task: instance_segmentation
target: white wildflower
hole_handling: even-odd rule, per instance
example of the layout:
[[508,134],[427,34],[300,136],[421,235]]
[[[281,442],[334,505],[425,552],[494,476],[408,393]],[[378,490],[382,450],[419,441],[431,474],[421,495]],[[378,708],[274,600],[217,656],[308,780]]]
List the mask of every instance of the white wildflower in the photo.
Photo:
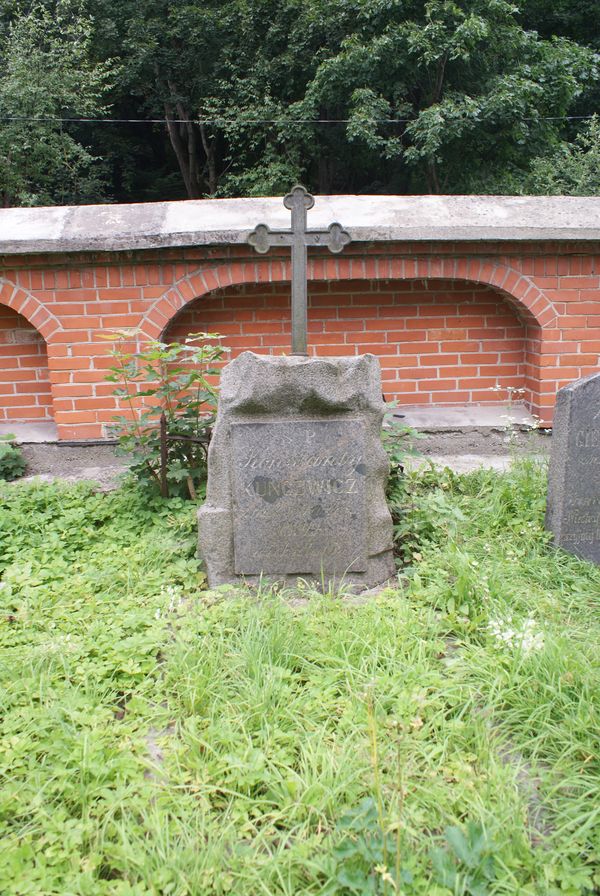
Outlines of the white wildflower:
[[172,585],[168,585],[161,588],[160,597],[166,601],[168,600],[167,612],[173,612],[175,608],[181,600],[182,595],[179,587]]
[[515,620],[509,615],[502,619],[491,620],[488,625],[488,629],[496,642],[501,646],[512,648],[519,648],[527,655],[542,650],[544,646],[544,634],[538,630],[536,620],[532,617],[528,617],[523,620]]

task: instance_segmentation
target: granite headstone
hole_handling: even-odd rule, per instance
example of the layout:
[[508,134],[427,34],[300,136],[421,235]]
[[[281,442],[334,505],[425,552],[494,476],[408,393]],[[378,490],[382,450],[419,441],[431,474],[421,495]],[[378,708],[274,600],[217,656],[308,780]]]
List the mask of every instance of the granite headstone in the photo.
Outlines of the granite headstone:
[[204,561],[210,586],[244,581],[254,585],[263,578],[292,585],[300,578],[326,586],[337,583],[358,590],[378,585],[394,575],[391,519],[384,496],[388,464],[379,436],[384,411],[378,361],[373,355],[339,358],[273,357],[244,352],[227,366],[222,373],[218,413],[209,451],[207,498],[199,513],[199,552]]
[[600,565],[600,372],[574,382],[559,390],[554,418],[551,457],[549,470],[546,527],[553,533],[555,546]]

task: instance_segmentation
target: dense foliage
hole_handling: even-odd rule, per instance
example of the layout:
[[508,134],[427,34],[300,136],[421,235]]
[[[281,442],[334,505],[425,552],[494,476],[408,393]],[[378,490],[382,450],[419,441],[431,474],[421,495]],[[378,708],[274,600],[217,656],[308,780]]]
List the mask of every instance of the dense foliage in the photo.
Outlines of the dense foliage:
[[7,896],[197,896],[393,895],[590,896],[600,888],[599,750],[597,709],[600,696],[599,619],[600,569],[549,547],[543,525],[546,471],[528,464],[505,476],[484,470],[467,476],[430,472],[410,475],[405,494],[413,500],[402,536],[408,565],[398,587],[360,602],[306,592],[306,602],[263,591],[256,594],[205,591],[195,556],[195,512],[190,501],[153,499],[132,487],[104,495],[86,485],[0,484],[0,889]]
[[[299,179],[315,192],[436,193],[485,192],[597,192],[597,124],[589,117],[598,111],[600,95],[600,7],[595,0],[521,0],[518,6],[507,0],[185,0],[151,0],[138,4],[114,0],[5,0],[0,11],[0,200],[6,205],[131,200],[282,193]],[[80,118],[120,119],[114,123],[56,121]]]

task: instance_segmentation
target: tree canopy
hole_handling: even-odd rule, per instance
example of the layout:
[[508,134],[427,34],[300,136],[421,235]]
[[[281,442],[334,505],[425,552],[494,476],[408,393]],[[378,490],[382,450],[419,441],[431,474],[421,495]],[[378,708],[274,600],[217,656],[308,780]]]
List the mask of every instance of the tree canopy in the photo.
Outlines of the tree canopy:
[[213,196],[279,194],[299,179],[316,192],[399,193],[470,193],[599,192],[596,113],[600,104],[600,14],[596,0],[522,0],[520,7],[506,0],[181,0],[143,0],[6,0],[0,13],[0,200],[4,205],[130,201]]

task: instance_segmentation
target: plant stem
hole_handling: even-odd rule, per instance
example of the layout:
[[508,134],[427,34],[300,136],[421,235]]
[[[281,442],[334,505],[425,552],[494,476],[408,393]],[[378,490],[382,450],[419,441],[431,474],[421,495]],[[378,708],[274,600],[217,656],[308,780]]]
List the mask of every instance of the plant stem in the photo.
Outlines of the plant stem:
[[[135,407],[134,406],[131,392],[133,384],[127,376],[123,361],[123,354],[116,354],[118,361],[123,382],[127,392],[127,401],[131,412],[135,430],[140,444],[143,444],[143,435]],[[159,486],[161,485],[160,478],[146,457],[144,462],[153,478],[154,478]]]
[[[373,769],[374,779],[374,785],[378,817],[382,837],[383,853],[383,859],[384,865],[387,871],[387,845],[383,807],[382,793],[378,755],[378,746],[376,724],[372,692],[370,689],[367,695],[367,710],[371,752],[371,761]],[[384,877],[383,884],[383,892],[384,896],[387,892],[387,882]]]
[[168,470],[168,453],[167,424],[166,415],[163,410],[160,417],[160,475],[161,497],[167,499],[169,495],[167,474]]
[[400,736],[399,734],[396,746],[397,754],[398,779],[399,795],[398,818],[396,833],[395,879],[397,891],[399,892],[400,883],[401,861],[401,852],[402,840],[401,821],[403,813],[404,799],[402,760],[400,742]]
[[187,483],[190,496],[193,501],[196,501],[197,495],[193,481],[192,477],[188,475],[187,479]]

